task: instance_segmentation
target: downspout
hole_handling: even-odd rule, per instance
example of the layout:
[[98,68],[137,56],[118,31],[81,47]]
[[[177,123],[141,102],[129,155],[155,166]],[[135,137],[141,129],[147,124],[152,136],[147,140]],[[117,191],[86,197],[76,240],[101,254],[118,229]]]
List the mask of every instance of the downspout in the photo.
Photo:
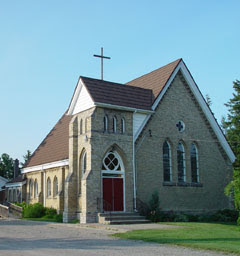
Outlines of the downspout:
[[[135,147],[134,134],[134,130],[133,133],[133,140],[132,144],[133,156],[133,178],[134,194],[134,210],[136,213],[137,209],[136,196],[136,172],[135,157]],[[134,114],[138,111],[135,110],[133,114],[133,118],[134,118]]]
[[43,168],[43,164],[42,166],[43,178],[43,204],[45,208],[46,206],[46,174]]

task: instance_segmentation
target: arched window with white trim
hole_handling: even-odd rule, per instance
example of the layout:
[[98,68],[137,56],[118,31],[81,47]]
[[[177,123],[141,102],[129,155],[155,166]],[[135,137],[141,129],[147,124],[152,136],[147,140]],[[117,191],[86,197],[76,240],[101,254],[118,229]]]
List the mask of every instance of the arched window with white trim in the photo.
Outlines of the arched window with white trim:
[[171,157],[171,150],[169,142],[166,140],[163,145],[163,174],[164,182],[171,182],[172,180],[172,174]]
[[47,180],[47,197],[50,197],[51,195],[51,180],[49,177]]
[[108,117],[109,116],[105,115],[103,120],[104,124],[104,132],[108,132]]
[[117,133],[117,119],[114,115],[113,120],[113,133]]
[[191,146],[190,154],[191,158],[191,172],[192,182],[194,183],[198,183],[199,181],[199,175],[198,158],[198,151],[196,145],[193,143]]
[[38,195],[38,184],[37,179],[35,179],[34,186],[34,197],[35,199]]
[[180,142],[178,143],[177,152],[177,158],[178,174],[178,182],[186,182],[186,172],[185,165],[186,167],[185,162],[185,151],[184,146],[182,142]]
[[116,173],[116,175],[120,175],[123,171],[124,173],[124,168],[122,160],[120,156],[116,151],[112,150],[105,155],[105,156],[102,163],[102,170],[103,176],[107,176],[111,173],[112,174]]
[[58,194],[58,180],[56,176],[54,177],[53,186],[53,197],[56,197]]
[[121,120],[121,132],[122,134],[125,133],[125,120],[123,117]]

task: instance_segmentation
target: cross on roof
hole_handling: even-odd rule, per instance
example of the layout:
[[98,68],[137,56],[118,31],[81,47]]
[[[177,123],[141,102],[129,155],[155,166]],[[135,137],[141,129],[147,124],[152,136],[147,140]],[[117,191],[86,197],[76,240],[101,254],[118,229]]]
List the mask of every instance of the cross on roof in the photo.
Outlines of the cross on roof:
[[101,58],[101,80],[103,80],[103,59],[112,59],[109,57],[103,56],[103,47],[101,47],[101,55],[95,55],[95,54],[92,56]]

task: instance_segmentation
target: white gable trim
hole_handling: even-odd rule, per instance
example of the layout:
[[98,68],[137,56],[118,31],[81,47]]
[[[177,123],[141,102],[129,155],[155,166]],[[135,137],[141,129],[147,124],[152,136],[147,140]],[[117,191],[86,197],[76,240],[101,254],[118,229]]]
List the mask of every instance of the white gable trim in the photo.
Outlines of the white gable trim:
[[31,172],[36,171],[48,169],[58,167],[69,165],[69,160],[67,159],[59,161],[48,163],[47,163],[40,165],[30,167],[26,168],[22,168],[24,169],[21,171],[22,174]]
[[[94,106],[94,103],[91,96],[88,91],[86,87],[80,78],[77,85],[68,110],[67,115],[73,115],[91,108]],[[79,102],[80,101],[82,102]]]
[[[181,70],[181,71],[191,90],[198,102],[201,108],[210,124],[218,139],[221,145],[225,151],[232,163],[234,162],[236,158],[224,135],[217,122],[212,114],[203,97],[198,87],[192,77],[189,71],[182,60],[181,60],[175,69],[164,88],[163,88],[161,92],[155,101],[152,107],[153,110],[155,110],[167,90],[168,89],[179,70]],[[150,117],[149,115],[146,119],[142,128],[139,132],[136,137],[137,140],[137,138],[143,129]]]

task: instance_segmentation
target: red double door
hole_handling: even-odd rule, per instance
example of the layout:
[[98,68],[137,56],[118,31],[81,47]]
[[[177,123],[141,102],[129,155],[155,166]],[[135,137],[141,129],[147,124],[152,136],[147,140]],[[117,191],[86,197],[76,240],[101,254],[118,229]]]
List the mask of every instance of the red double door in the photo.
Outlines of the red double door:
[[123,179],[121,178],[103,178],[103,210],[106,211],[123,211]]

